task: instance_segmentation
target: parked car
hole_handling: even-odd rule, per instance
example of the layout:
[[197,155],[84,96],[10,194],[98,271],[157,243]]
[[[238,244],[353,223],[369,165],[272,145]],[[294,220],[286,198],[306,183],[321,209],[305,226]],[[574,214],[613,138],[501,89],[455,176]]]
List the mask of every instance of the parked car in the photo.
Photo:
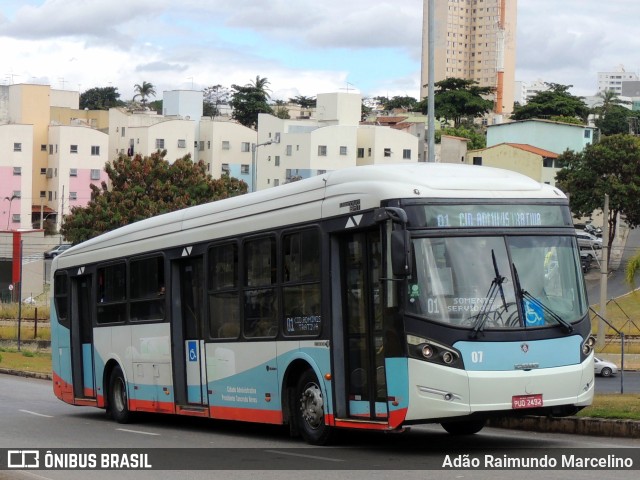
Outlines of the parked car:
[[58,255],[70,248],[72,247],[72,244],[60,244],[44,253],[44,258],[54,258]]
[[616,374],[618,370],[617,366],[613,363],[596,357],[594,357],[594,368],[595,374],[604,377],[608,377]]
[[586,251],[582,251],[580,252],[581,264],[583,273],[587,273],[590,270],[594,257],[590,252]]
[[577,236],[578,242],[580,249],[602,249],[602,239],[590,234],[585,231],[576,229],[575,231]]

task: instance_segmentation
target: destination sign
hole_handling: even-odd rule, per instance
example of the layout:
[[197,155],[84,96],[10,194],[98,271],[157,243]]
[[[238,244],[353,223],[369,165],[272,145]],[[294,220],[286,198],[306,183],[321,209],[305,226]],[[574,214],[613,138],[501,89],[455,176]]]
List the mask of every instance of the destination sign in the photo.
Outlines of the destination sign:
[[572,225],[568,207],[556,205],[477,205],[432,205],[407,208],[412,226],[424,226],[430,228],[515,228],[538,227],[560,227]]

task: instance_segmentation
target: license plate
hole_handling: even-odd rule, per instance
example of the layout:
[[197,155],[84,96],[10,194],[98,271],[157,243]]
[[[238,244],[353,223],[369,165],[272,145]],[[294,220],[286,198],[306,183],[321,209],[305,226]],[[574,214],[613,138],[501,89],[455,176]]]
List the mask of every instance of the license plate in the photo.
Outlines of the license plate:
[[512,396],[512,409],[521,409],[542,407],[543,403],[542,394],[531,394],[533,395],[528,395]]

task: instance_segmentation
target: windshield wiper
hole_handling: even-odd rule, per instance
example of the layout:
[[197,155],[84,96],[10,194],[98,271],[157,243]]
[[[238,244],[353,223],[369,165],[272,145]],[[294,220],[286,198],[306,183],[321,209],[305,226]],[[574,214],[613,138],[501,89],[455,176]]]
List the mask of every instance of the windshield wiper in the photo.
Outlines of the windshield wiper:
[[505,312],[508,311],[508,306],[505,299],[504,291],[502,285],[506,278],[500,275],[498,268],[494,250],[492,248],[491,252],[495,275],[494,279],[492,281],[485,300],[481,309],[477,316],[477,319],[470,335],[471,338],[477,338],[478,332],[482,330],[489,316],[489,313],[499,291]]
[[560,325],[569,333],[573,331],[573,326],[535,297],[527,291],[522,288],[516,266],[513,263],[514,281],[516,288],[516,292],[517,300],[521,302],[524,317],[523,322],[526,329],[527,323],[527,312],[524,300],[526,300],[536,306]]

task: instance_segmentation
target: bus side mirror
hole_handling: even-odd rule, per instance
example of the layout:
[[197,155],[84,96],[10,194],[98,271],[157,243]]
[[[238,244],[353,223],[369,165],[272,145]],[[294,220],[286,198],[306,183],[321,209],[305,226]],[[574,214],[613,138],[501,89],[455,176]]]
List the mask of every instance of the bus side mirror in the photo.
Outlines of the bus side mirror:
[[403,228],[404,229],[391,231],[391,255],[392,271],[394,276],[410,276],[412,273],[412,261],[410,237],[409,231]]

